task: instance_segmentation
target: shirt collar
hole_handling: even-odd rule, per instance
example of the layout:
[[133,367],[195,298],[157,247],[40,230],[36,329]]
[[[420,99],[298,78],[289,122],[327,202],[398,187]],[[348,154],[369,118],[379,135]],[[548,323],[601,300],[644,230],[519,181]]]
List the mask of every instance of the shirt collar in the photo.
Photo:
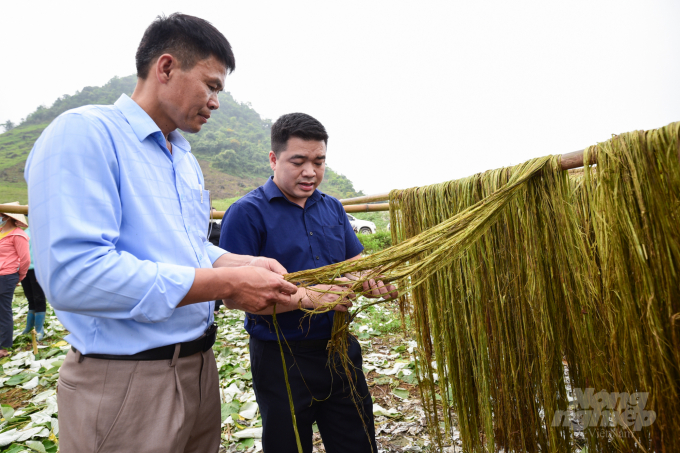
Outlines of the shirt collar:
[[[264,185],[263,190],[268,202],[270,202],[274,198],[281,197],[285,199],[287,198],[284,195],[273,180],[273,176],[270,176]],[[316,202],[320,199],[326,195],[322,193],[317,188],[307,200],[305,207],[307,207]]]
[[[148,136],[157,132],[162,135],[160,128],[146,112],[133,100],[125,94],[122,94],[118,100],[114,104],[121,112],[124,115],[140,142],[144,141]],[[178,131],[172,131],[168,136],[171,143],[185,150],[190,150],[190,146],[188,142]]]

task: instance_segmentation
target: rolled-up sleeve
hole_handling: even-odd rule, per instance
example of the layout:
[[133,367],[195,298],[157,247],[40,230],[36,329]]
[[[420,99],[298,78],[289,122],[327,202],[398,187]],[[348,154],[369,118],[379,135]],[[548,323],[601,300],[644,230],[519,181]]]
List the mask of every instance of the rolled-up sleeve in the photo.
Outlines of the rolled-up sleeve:
[[31,211],[31,230],[36,260],[35,267],[38,278],[55,309],[97,317],[134,320],[146,323],[167,321],[193,284],[196,271],[191,267],[140,259],[130,253],[116,249],[122,220],[122,207],[119,192],[120,171],[116,147],[103,124],[98,119],[75,112],[60,116],[44,132],[33,148],[27,164],[26,177],[29,188],[29,203]]

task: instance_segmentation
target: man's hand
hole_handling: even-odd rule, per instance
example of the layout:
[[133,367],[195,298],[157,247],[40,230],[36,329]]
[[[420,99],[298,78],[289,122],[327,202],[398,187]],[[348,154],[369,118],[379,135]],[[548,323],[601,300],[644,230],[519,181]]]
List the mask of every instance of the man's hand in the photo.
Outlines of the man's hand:
[[236,289],[230,297],[223,299],[226,307],[232,309],[237,309],[252,313],[259,311],[275,304],[291,305],[291,295],[296,294],[298,289],[295,285],[284,280],[280,275],[261,267],[251,266],[246,266],[232,269],[232,279]]
[[[346,311],[353,305],[352,301],[356,296],[354,293],[350,292],[346,286],[340,285],[317,285],[304,288],[305,292],[300,302],[303,308],[312,309],[331,303],[338,302],[332,309],[336,311]],[[347,293],[343,295],[317,291],[317,290],[326,291],[331,291],[341,293]],[[338,280],[349,281],[346,277]]]
[[269,270],[278,274],[283,275],[287,273],[287,271],[277,260],[264,257],[258,257],[247,255],[242,255],[230,253],[226,253],[219,257],[213,264],[213,268],[230,268],[248,266],[260,267]]
[[[398,297],[398,293],[397,288],[393,285],[389,283],[386,287],[381,280],[370,279],[362,283],[364,293],[364,297],[373,298],[383,297],[385,299],[394,299]],[[360,278],[361,273],[355,274],[349,273],[344,275],[354,281]],[[362,258],[361,254],[349,259],[352,260],[358,260]]]
[[281,275],[286,275],[287,271],[277,260],[269,258],[263,257],[255,257],[247,264],[250,266],[260,267]]
[[393,299],[398,297],[398,292],[396,287],[391,284],[386,285],[380,280],[369,279],[369,280],[362,283],[363,288],[364,292],[363,296],[370,298],[377,298],[382,297],[385,299]]
[[219,299],[224,299],[225,305],[229,308],[238,309],[253,313],[278,303],[284,306],[292,305],[291,295],[296,294],[298,289],[295,285],[284,280],[282,276],[264,268],[252,266],[242,266],[240,267],[222,267],[214,269],[195,269],[196,274],[193,285],[177,307],[194,303]]
[[[336,294],[322,293],[314,290],[318,289],[326,291],[343,292],[348,291],[348,288],[342,285],[318,285],[304,288],[298,288],[296,294],[289,296],[291,300],[288,305],[279,304],[276,308],[277,314],[295,310],[301,307],[311,310],[325,304],[334,302],[338,303],[332,309],[336,311],[345,311],[352,306],[351,299],[355,298],[354,293],[349,292],[341,298],[341,294]],[[261,315],[271,315],[273,311],[273,307],[269,306],[261,311],[250,313]],[[338,279],[342,281],[347,279]]]
[[225,254],[216,259],[212,267],[216,269],[219,267],[233,267],[252,266],[264,268],[281,275],[289,273],[277,260],[270,258],[266,258],[263,256],[241,255],[234,253],[225,253]]

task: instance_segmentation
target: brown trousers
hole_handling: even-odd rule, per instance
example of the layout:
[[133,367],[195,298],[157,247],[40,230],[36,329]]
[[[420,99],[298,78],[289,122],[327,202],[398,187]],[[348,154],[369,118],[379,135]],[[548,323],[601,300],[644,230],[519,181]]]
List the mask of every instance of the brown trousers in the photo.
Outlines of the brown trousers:
[[59,441],[61,453],[98,453],[121,452],[150,453],[217,453],[220,445],[220,417],[219,378],[213,351],[208,351],[179,359],[154,361],[129,361],[86,358],[70,350],[60,371],[58,383]]

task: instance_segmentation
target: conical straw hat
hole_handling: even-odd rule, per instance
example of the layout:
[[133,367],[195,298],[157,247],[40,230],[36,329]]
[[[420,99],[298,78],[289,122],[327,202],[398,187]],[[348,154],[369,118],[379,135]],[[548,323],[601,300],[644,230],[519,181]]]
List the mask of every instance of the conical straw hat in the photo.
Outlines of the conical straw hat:
[[[11,213],[7,213],[3,212],[2,214],[12,218],[18,222],[22,224],[21,227],[27,227],[28,225],[26,218],[23,214]],[[18,201],[14,202],[6,203],[3,204],[10,205],[15,205],[19,206],[20,205]]]

